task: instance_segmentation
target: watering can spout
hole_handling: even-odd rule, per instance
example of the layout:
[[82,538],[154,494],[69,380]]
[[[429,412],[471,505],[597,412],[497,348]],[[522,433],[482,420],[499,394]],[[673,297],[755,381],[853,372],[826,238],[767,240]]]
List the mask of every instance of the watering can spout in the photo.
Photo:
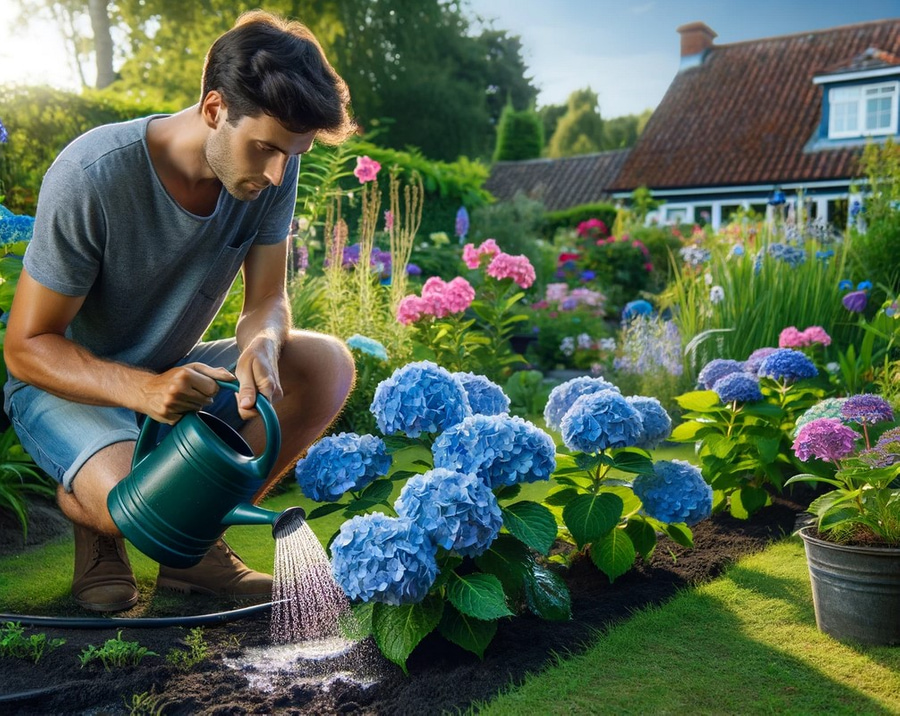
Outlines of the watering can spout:
[[222,525],[254,525],[271,524],[274,538],[282,535],[293,525],[305,519],[305,511],[300,507],[292,507],[280,512],[264,509],[248,503],[242,503],[235,506],[222,520]]

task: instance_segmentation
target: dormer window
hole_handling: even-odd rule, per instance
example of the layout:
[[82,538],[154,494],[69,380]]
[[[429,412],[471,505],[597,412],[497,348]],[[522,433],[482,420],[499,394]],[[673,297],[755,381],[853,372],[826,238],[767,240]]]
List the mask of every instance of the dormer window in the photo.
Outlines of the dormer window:
[[898,97],[900,97],[900,83],[892,81],[873,84],[834,87],[829,90],[829,118],[828,137],[833,139],[894,134],[898,133]]

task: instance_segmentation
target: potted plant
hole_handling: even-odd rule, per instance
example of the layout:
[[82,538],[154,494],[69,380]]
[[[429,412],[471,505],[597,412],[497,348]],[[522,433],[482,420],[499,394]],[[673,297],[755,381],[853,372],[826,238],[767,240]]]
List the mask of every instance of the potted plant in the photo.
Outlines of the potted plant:
[[[803,528],[798,532],[804,541],[811,581],[817,624],[820,630],[838,639],[847,639],[865,643],[891,645],[900,644],[900,427],[885,431],[872,445],[869,434],[876,423],[894,420],[889,404],[881,396],[865,394],[850,397],[841,406],[840,417],[820,418],[801,426],[793,446],[795,454],[804,462],[817,458],[836,467],[833,475],[799,474],[786,483],[807,482],[831,485],[834,489],[818,497],[808,509],[817,519],[815,524]],[[851,427],[851,423],[862,427],[862,435]],[[857,452],[859,440],[864,440],[865,448]]]

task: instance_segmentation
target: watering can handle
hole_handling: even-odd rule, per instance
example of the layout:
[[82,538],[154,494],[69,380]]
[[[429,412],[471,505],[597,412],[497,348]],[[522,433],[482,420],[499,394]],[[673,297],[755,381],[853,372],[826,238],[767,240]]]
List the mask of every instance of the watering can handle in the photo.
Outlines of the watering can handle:
[[[263,421],[266,437],[266,445],[264,451],[250,462],[257,471],[259,479],[265,479],[273,467],[279,453],[281,445],[281,437],[280,428],[276,414],[268,399],[262,393],[257,393],[256,407]],[[147,416],[143,423],[135,446],[132,464],[132,469],[140,462],[155,448],[158,443],[156,439],[158,431],[149,429],[151,424],[158,427],[158,422]],[[235,382],[215,380],[220,387],[230,389],[237,393],[241,387]]]

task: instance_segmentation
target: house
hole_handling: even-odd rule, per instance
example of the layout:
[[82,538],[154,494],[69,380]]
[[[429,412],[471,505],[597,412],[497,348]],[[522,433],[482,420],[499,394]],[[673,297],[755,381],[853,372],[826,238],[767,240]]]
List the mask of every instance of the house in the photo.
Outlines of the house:
[[626,199],[637,186],[649,186],[655,198],[665,202],[656,217],[663,222],[699,220],[702,214],[716,228],[741,207],[772,213],[769,199],[782,193],[791,204],[801,191],[812,219],[820,218],[841,226],[846,222],[852,181],[860,175],[859,158],[866,141],[900,140],[900,18],[724,45],[714,45],[715,32],[700,21],[679,27],[682,66],[608,191],[615,198]]
[[802,194],[808,215],[842,226],[847,220],[853,180],[860,177],[859,159],[866,142],[900,141],[900,18],[716,46],[716,33],[701,21],[678,27],[681,38],[680,69],[633,149],[563,159],[497,163],[485,187],[502,199],[511,198],[517,190],[544,199],[551,210],[599,200],[626,201],[637,187],[647,186],[663,205],[651,218],[667,223],[705,220],[717,228],[742,207],[772,216],[771,198],[783,195],[790,205]]

